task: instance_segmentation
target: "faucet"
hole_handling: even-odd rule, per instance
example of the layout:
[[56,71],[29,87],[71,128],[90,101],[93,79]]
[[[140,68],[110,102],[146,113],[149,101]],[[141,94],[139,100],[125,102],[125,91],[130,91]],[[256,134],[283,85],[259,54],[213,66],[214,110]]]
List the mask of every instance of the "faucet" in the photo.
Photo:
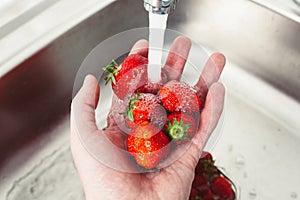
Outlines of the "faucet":
[[149,12],[151,12],[157,14],[168,14],[174,11],[175,10],[175,6],[178,0],[144,0],[144,8]]
[[294,0],[295,3],[300,6],[300,0]]

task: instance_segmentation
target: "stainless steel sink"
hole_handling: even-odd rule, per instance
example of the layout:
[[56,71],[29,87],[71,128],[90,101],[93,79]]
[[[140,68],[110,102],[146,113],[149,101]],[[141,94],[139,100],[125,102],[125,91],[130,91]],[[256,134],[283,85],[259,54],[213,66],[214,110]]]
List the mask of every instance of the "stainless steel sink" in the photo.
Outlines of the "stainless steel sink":
[[[242,199],[288,199],[299,196],[300,162],[298,156],[300,149],[299,103],[300,99],[300,24],[282,15],[250,1],[230,0],[185,0],[178,3],[175,13],[169,16],[168,27],[189,36],[196,42],[205,46],[208,50],[223,52],[229,60],[222,78],[227,90],[227,96],[225,108],[225,120],[222,132],[222,136],[213,152],[219,165],[225,167],[228,173],[241,189]],[[68,140],[69,126],[69,113],[75,76],[83,60],[96,45],[107,38],[123,31],[148,25],[148,17],[140,0],[119,0],[98,11],[51,41],[45,47],[32,49],[33,55],[27,56],[24,61],[13,66],[9,72],[0,74],[0,199],[83,199],[80,183],[71,159]],[[10,57],[0,68],[4,68],[16,58]]]

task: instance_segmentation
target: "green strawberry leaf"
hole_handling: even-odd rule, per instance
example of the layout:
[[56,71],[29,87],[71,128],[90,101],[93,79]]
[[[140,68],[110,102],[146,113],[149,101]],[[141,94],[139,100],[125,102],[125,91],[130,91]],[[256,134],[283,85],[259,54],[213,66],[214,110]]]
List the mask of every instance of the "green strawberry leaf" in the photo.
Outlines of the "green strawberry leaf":
[[118,65],[114,59],[112,62],[113,63],[111,63],[105,67],[103,68],[102,68],[105,72],[109,73],[107,77],[105,79],[105,85],[107,85],[109,81],[112,81],[113,84],[117,84],[116,83],[115,75],[121,70],[118,69]]
[[127,117],[130,121],[134,122],[134,119],[132,110],[129,110],[127,113]]

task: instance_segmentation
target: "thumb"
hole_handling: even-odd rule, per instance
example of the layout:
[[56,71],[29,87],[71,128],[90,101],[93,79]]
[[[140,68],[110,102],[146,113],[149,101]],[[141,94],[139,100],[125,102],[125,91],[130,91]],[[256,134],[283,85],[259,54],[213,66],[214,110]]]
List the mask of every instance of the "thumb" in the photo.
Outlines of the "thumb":
[[[81,89],[73,100],[71,110],[71,149],[75,160],[78,160],[77,165],[80,166],[87,160],[87,157],[92,158],[105,166],[116,170],[130,172],[136,172],[136,170],[128,158],[126,151],[114,143],[113,139],[117,138],[121,138],[119,133],[106,132],[98,129],[96,125],[95,112],[96,105],[98,104],[100,88],[97,80],[93,75],[88,75],[85,80]],[[82,168],[86,170],[86,167]],[[94,162],[89,159],[89,161]]]
[[[85,78],[82,88],[79,91],[75,97],[72,102],[71,109],[71,128],[75,128],[79,130],[76,131],[86,131],[90,133],[98,130],[96,126],[95,113],[95,109],[98,103],[100,90],[97,79],[92,75],[87,75]],[[76,127],[73,126],[76,124]]]

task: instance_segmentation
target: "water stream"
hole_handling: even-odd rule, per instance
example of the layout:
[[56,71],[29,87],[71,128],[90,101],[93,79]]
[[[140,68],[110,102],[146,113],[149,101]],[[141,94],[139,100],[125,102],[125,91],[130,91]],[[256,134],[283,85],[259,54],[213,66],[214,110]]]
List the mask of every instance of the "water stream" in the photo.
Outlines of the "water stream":
[[164,41],[164,37],[165,31],[167,24],[168,15],[166,14],[163,15],[159,14],[154,14],[150,12],[149,13],[149,50],[148,57],[149,61],[148,68],[148,77],[150,81],[155,83],[160,81],[161,78],[160,73],[161,75],[162,59],[162,52]]

